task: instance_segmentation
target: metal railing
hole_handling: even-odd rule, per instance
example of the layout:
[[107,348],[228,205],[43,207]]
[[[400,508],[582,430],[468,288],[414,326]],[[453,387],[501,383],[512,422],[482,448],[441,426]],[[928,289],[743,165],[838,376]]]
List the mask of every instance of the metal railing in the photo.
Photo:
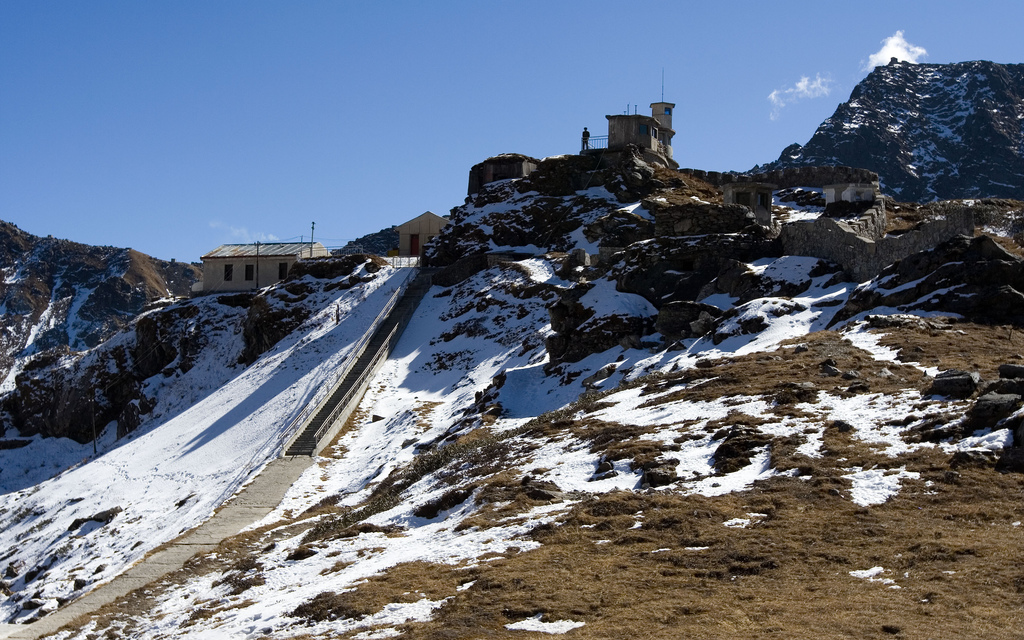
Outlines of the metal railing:
[[321,385],[314,397],[309,400],[297,416],[292,420],[284,431],[285,437],[290,438],[293,434],[300,432],[306,421],[310,416],[315,414],[321,407],[333,394],[341,384],[346,376],[357,363],[376,331],[400,299],[408,285],[408,284],[397,290],[385,304],[357,344],[349,361],[349,365],[338,370],[329,384]]
[[420,256],[392,256],[385,258],[392,267],[399,268],[420,267]]
[[391,343],[400,329],[400,324],[396,324],[385,338],[373,359],[365,366],[348,390],[316,431],[312,439],[317,444],[327,431],[334,424],[341,412],[345,410],[361,390],[362,385],[373,371],[382,358],[386,358],[390,351]]
[[581,138],[581,151],[600,149],[608,149],[608,135],[604,136],[591,136],[588,138]]

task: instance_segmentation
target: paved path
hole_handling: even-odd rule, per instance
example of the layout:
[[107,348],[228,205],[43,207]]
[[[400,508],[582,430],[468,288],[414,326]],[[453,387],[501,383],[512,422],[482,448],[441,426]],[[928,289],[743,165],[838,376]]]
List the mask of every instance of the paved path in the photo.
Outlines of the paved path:
[[234,535],[262,518],[278,506],[285,493],[305,470],[313,464],[313,458],[305,456],[275,459],[241,492],[228,502],[210,520],[168,544],[165,548],[149,555],[125,572],[63,608],[29,625],[0,625],[0,638],[23,639],[35,639],[51,634],[80,616],[86,615],[113,601],[178,569],[197,552],[214,549],[220,541]]

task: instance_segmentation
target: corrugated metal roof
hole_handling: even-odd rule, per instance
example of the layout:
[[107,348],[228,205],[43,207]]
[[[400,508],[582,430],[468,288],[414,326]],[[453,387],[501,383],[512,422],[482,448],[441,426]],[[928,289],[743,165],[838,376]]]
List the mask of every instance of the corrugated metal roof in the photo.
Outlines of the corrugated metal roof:
[[[310,243],[294,243],[259,243],[258,248],[259,257],[288,256],[310,256]],[[257,257],[257,244],[225,244],[204,255],[200,259],[216,258]],[[328,252],[320,242],[313,242],[313,255],[324,255]]]

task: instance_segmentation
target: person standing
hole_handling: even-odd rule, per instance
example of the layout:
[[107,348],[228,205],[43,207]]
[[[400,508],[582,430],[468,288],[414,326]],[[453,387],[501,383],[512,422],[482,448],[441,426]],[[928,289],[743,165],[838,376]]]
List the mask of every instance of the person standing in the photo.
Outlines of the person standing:
[[589,142],[590,134],[587,128],[588,127],[584,127],[582,134],[582,150],[589,150]]

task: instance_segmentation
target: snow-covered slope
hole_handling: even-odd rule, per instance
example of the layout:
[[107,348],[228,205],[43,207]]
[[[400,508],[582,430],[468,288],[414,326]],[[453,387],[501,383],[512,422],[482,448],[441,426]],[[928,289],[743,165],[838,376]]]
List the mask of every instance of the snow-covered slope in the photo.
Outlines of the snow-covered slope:
[[[490,598],[506,561],[542,550],[541,532],[580,527],[581,510],[625,494],[719,498],[775,482],[818,483],[816,466],[834,457],[836,424],[877,454],[881,467],[867,468],[860,457],[836,461],[842,499],[860,509],[886,503],[922,474],[905,461],[939,446],[910,438],[924,415],[963,413],[965,402],[921,393],[922,369],[898,361],[861,322],[848,325],[842,334],[821,331],[855,287],[826,274],[814,276],[815,260],[789,257],[748,264],[749,270],[777,283],[807,283],[806,291],[787,300],[762,298],[738,306],[722,295],[713,300],[735,314],[713,336],[687,341],[682,351],[614,347],[577,363],[551,367],[541,343],[551,329],[545,324],[544,303],[572,284],[555,275],[561,265],[546,259],[531,259],[487,270],[452,288],[434,287],[362,403],[355,428],[341,436],[328,456],[299,480],[276,511],[252,529],[259,534],[233,556],[208,556],[185,583],[156,584],[149,615],[133,619],[132,635],[139,638],[334,637],[382,638],[402,635],[464,602]],[[557,634],[598,622],[601,616],[580,607],[571,616],[547,600],[528,608],[481,620],[466,633],[531,630]],[[944,446],[949,451],[987,451],[1007,446],[1012,438],[1004,429]],[[720,515],[722,532],[754,526],[771,516],[750,507]],[[599,301],[599,314],[629,313],[646,300],[622,293]],[[584,536],[582,555],[608,542],[629,546],[628,537],[606,527]],[[627,511],[637,540],[643,541],[649,519],[657,526],[657,513]],[[827,355],[841,367],[858,367],[846,378],[818,373],[817,364]],[[644,552],[701,553],[718,541],[684,542],[685,550],[664,547]],[[119,627],[115,617],[86,624],[75,638]],[[813,381],[801,386],[776,374],[797,366]],[[755,365],[772,374],[746,376]]]
[[[410,272],[383,267],[371,275],[361,270],[351,275],[366,280],[345,289],[307,275],[297,282],[309,291],[301,303],[309,312],[307,320],[246,369],[236,363],[243,348],[240,331],[246,313],[229,308],[211,296],[188,303],[208,307],[217,313],[220,323],[208,329],[206,346],[187,371],[174,370],[169,377],[159,373],[147,381],[147,391],[156,402],[152,411],[130,437],[115,441],[115,429],[106,429],[99,444],[102,454],[91,457],[91,445],[75,445],[65,440],[35,437],[26,447],[0,451],[0,550],[0,564],[9,568],[7,586],[16,596],[0,601],[0,617],[17,619],[33,613],[21,606],[29,597],[41,601],[44,611],[111,578],[148,551],[201,522],[275,456],[279,455],[291,421],[353,355],[357,341],[368,331],[381,308],[403,284]],[[112,339],[116,344],[135,340],[131,330]],[[66,466],[71,466],[51,479],[38,478]],[[273,301],[276,287],[263,293]]]
[[[715,214],[709,189],[630,160],[600,176],[577,159],[553,158],[536,179],[493,183],[453,213],[453,222],[432,245],[432,256],[453,265],[439,274],[401,339],[338,437],[266,519],[175,573],[58,635],[62,638],[441,638],[511,637],[531,632],[597,637],[761,636],[837,638],[927,634],[940,618],[954,637],[984,628],[993,637],[1014,637],[1016,618],[990,615],[992,601],[1019,603],[1019,528],[1024,512],[1018,501],[1024,457],[1013,442],[1024,421],[1024,369],[1008,351],[1020,318],[988,314],[971,300],[1018,300],[1024,265],[1007,238],[965,238],[913,256],[866,283],[850,282],[834,264],[801,256],[782,256],[764,229],[731,225],[728,232],[654,236],[649,212],[665,207]],[[318,310],[253,369],[322,330]],[[468,255],[494,249],[534,254],[493,264]],[[77,540],[66,567],[95,563]],[[62,584],[47,574],[34,605]],[[789,219],[820,214],[807,203],[790,208]],[[16,615],[29,592],[18,573]],[[60,544],[63,533],[39,544]]]
[[874,69],[803,146],[793,145],[784,150],[777,161],[759,169],[829,165],[841,165],[866,168],[878,173],[885,192],[902,201],[927,201],[935,199],[994,197],[1024,199],[1024,65],[978,61],[949,64],[916,64],[895,61]]

